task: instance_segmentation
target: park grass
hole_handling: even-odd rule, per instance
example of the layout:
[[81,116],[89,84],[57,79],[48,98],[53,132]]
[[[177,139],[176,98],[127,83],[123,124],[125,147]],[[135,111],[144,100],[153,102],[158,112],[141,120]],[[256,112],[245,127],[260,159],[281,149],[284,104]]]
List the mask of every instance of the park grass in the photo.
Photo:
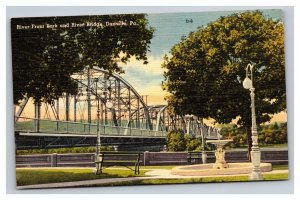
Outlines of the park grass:
[[[175,166],[140,166],[140,175],[135,175],[134,172],[128,169],[119,167],[114,168],[114,167],[104,169],[102,174],[98,175],[95,175],[92,168],[35,168],[20,168],[16,169],[17,186],[31,185],[49,183],[67,182],[74,181],[90,180],[112,178],[138,177],[145,176],[145,172],[149,171],[151,169],[171,169]],[[248,181],[248,176],[226,176],[222,177],[214,177],[192,178],[170,179],[157,179],[137,180],[131,181],[97,185],[95,186],[110,186],[133,185],[142,185],[165,184],[174,184],[197,183],[207,183],[230,182],[241,182]],[[288,179],[288,173],[280,173],[276,174],[263,174],[264,180],[284,180]],[[272,170],[288,170],[288,165],[274,165]]]
[[[115,183],[103,184],[87,185],[90,186],[94,186],[92,187],[99,186],[120,186],[141,185],[152,185],[173,184],[183,184],[204,183],[213,183],[234,182],[249,182],[249,177],[245,175],[241,176],[234,176],[214,177],[193,178],[188,178],[168,179],[150,179],[138,180],[119,182]],[[266,181],[287,180],[288,178],[288,173],[282,173],[278,174],[264,174],[263,176],[263,180]]]
[[[283,143],[281,144],[259,144],[259,147],[262,148],[286,148],[288,147],[288,143]],[[236,148],[228,147],[227,148],[231,150],[238,149],[247,149],[248,147],[248,145],[243,145],[245,146],[234,147]]]
[[[167,165],[165,166],[140,166],[140,170],[144,170],[159,169],[171,169],[177,166],[173,165]],[[110,167],[113,169],[114,168],[119,168],[119,166]],[[131,166],[131,168],[134,168],[134,166]]]
[[97,179],[112,178],[120,178],[131,177],[144,176],[145,170],[141,170],[139,175],[135,175],[133,171],[126,169],[104,169],[102,174],[96,175],[91,168],[83,169],[85,168],[77,169],[68,168],[60,169],[32,169],[20,168],[16,170],[17,186],[29,185],[49,183],[67,182],[74,181],[93,180]]
[[264,174],[263,176],[264,180],[270,181],[281,180],[288,180],[289,176],[289,174],[287,173],[280,173],[276,174]]
[[272,165],[272,170],[289,170],[289,169],[288,165]]

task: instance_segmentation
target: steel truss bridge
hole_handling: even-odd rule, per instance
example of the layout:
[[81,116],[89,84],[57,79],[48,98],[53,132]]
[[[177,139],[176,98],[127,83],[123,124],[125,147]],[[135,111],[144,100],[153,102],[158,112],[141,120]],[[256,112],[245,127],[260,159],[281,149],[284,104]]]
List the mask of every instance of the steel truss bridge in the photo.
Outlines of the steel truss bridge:
[[65,94],[51,104],[45,103],[35,104],[31,98],[25,98],[20,104],[15,106],[15,132],[17,149],[47,148],[62,147],[90,146],[96,144],[97,131],[99,131],[101,138],[101,143],[105,145],[129,145],[134,148],[139,147],[161,146],[165,144],[165,139],[168,131],[175,129],[181,129],[187,134],[193,135],[197,137],[214,138],[218,137],[218,130],[201,123],[195,117],[175,115],[169,112],[166,105],[147,105],[142,96],[125,80],[119,75],[105,71],[96,67],[88,68],[81,72],[72,76],[78,83],[78,93],[75,95]]

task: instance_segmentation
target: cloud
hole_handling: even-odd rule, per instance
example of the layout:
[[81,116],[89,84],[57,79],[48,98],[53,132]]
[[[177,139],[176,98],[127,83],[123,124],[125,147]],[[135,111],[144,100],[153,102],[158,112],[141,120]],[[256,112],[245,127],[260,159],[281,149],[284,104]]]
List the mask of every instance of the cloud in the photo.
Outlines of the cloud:
[[125,70],[125,74],[120,75],[128,82],[137,90],[140,95],[148,95],[148,104],[167,104],[164,100],[165,93],[161,87],[162,82],[164,79],[163,75],[164,69],[161,68],[161,64],[163,63],[163,58],[149,56],[148,59],[149,64],[144,65],[142,61],[138,61],[132,57],[127,64],[119,64]]
[[153,74],[158,74],[162,75],[164,70],[161,66],[164,60],[163,61],[163,57],[160,57],[148,56],[148,64],[143,64],[143,61],[139,61],[132,57],[127,64],[121,63],[119,64],[125,71],[132,68],[135,69],[141,69],[145,72]]

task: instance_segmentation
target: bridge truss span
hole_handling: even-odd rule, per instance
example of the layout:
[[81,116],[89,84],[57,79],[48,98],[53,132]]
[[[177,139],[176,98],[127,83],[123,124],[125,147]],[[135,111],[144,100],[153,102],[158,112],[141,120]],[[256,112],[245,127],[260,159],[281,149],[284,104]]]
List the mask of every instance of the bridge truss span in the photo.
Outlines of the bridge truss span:
[[[74,139],[79,137],[88,138],[95,137],[98,129],[102,138],[110,138],[105,141],[112,141],[113,138],[128,138],[128,141],[134,141],[129,138],[140,138],[165,139],[168,131],[175,129],[180,129],[189,134],[198,136],[206,131],[205,127],[201,129],[201,124],[196,120],[187,119],[185,116],[175,115],[169,113],[166,105],[147,105],[142,96],[123,78],[119,75],[114,73],[110,73],[97,67],[87,67],[81,72],[73,75],[72,77],[78,84],[77,95],[65,94],[51,104],[45,103],[35,104],[31,98],[26,98],[17,106],[15,106],[15,132],[23,138],[27,136],[33,138],[52,137],[51,142],[52,146],[59,144],[59,137],[65,141],[67,137],[73,138],[70,143],[76,146],[73,141],[81,141],[77,144],[81,145],[84,140]],[[90,144],[91,139],[88,139]]]

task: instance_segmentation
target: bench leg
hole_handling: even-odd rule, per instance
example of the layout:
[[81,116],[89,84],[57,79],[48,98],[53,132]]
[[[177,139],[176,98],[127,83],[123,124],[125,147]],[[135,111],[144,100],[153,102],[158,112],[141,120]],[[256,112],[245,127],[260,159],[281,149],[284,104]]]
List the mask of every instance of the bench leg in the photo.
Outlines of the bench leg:
[[140,174],[139,165],[139,163],[136,164],[136,169],[137,173],[135,174]]
[[96,166],[96,175],[102,174],[102,164],[100,163],[99,162]]
[[135,163],[135,170],[134,171],[136,176],[137,172],[137,163]]
[[135,171],[134,169],[135,175],[140,174],[139,165],[139,163],[135,163]]
[[102,173],[102,169],[100,168],[101,169],[97,169],[96,174],[97,175],[103,174]]

